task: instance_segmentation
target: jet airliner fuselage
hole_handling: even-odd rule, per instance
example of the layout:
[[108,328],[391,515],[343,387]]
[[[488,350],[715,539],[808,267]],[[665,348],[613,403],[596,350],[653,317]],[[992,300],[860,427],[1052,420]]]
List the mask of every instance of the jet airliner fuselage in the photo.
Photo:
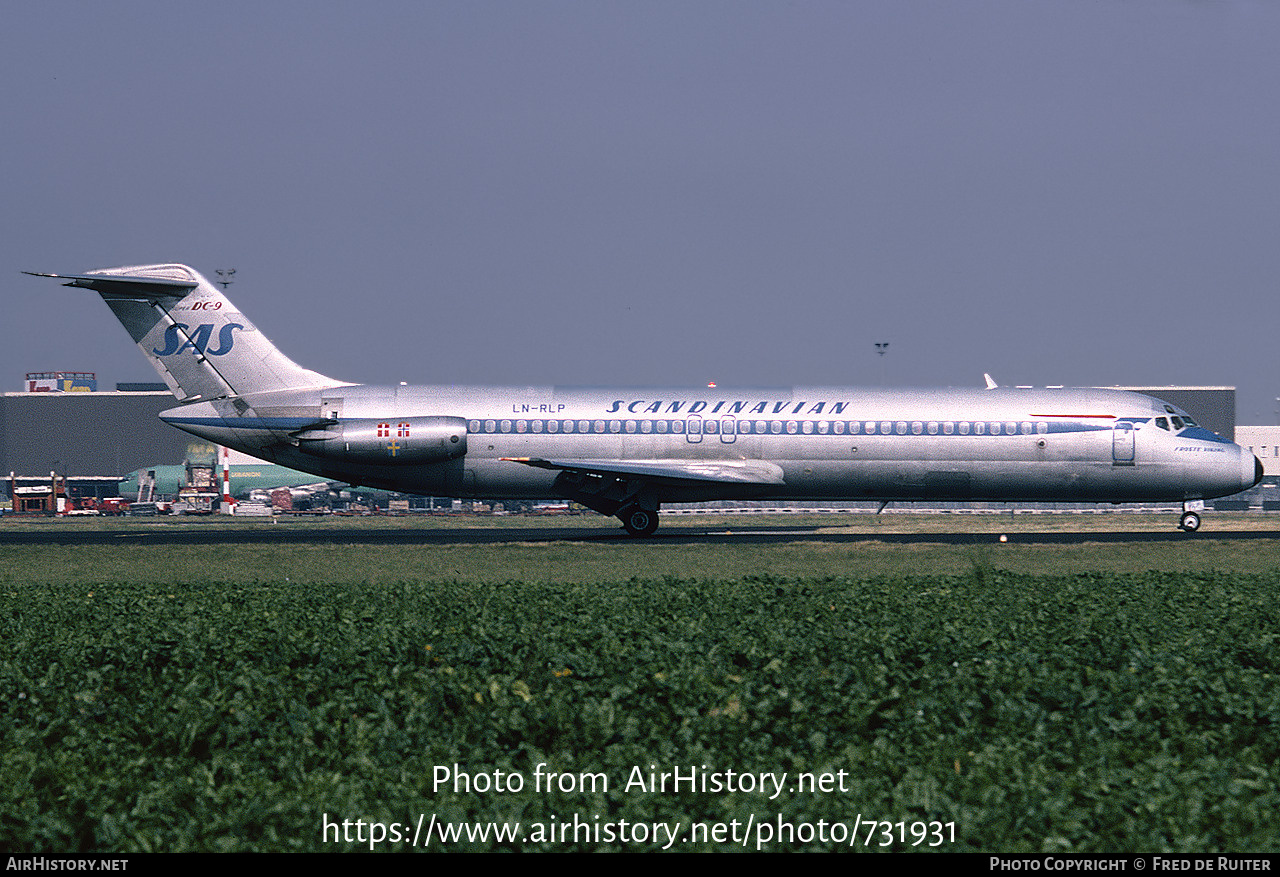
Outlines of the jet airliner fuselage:
[[862,388],[638,388],[375,386],[345,384],[299,367],[276,349],[202,276],[184,265],[153,265],[53,276],[100,293],[183,404],[160,415],[169,423],[205,439],[326,479],[417,494],[497,498],[569,498],[607,515],[617,515],[631,534],[653,533],[661,503],[755,498],[916,500],[1155,501],[1183,503],[1182,529],[1198,529],[1203,500],[1247,490],[1261,479],[1261,464],[1248,451],[1197,425],[1185,412],[1147,395],[1103,389],[1014,389],[873,390]]

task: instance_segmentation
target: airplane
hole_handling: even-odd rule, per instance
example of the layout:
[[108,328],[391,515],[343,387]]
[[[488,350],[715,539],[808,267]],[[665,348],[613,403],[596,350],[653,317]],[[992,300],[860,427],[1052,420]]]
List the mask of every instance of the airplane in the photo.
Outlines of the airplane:
[[305,499],[321,494],[327,496],[340,491],[349,485],[323,481],[317,482],[314,475],[266,463],[249,455],[220,448],[205,442],[191,442],[188,446],[184,462],[176,464],[157,464],[145,466],[130,473],[121,480],[119,490],[122,496],[131,496],[143,501],[145,493],[155,497],[174,497],[185,487],[205,487],[217,491],[222,491],[222,468],[225,461],[228,477],[228,491],[232,497],[248,497],[256,491],[260,493],[287,486],[295,499]]
[[[340,485],[324,481],[317,482],[313,475],[260,462],[255,465],[242,463],[233,464],[230,469],[231,495],[235,497],[249,496],[252,492],[287,487],[295,497],[306,497],[319,493],[327,494]],[[158,496],[176,496],[188,483],[189,467],[185,464],[161,464],[143,467],[130,473],[121,481],[119,491],[123,497],[141,496],[141,491],[148,489]],[[221,491],[220,470],[215,473],[209,489]]]
[[208,279],[184,264],[151,264],[67,274],[27,273],[98,292],[181,403],[159,416],[179,429],[267,461],[335,481],[413,494],[494,499],[566,498],[619,520],[633,537],[655,533],[662,503],[756,499],[953,500],[1123,502],[1180,502],[1182,531],[1198,531],[1205,500],[1249,490],[1263,477],[1261,461],[1238,445],[1200,426],[1182,410],[1150,396],[1119,390],[1005,387],[891,390],[844,387],[639,388],[507,387],[359,385],[333,379],[300,366],[284,355]]

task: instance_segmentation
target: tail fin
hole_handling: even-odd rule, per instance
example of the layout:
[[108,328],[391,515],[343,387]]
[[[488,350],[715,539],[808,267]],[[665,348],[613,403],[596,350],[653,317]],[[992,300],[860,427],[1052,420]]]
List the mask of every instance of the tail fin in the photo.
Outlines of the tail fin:
[[34,274],[69,281],[63,285],[93,289],[99,293],[180,402],[191,402],[270,391],[335,386],[342,383],[301,367],[285,356],[244,317],[215,286],[194,270],[180,263],[103,269],[82,275]]

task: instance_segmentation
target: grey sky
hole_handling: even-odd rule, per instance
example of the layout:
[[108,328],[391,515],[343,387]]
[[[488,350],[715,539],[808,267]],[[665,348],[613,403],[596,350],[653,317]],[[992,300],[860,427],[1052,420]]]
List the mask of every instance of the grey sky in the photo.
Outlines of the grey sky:
[[212,278],[215,268],[238,268],[231,299],[294,360],[337,378],[376,382],[635,384],[877,384],[876,341],[888,341],[887,382],[898,385],[978,385],[985,370],[1007,384],[1236,384],[1241,422],[1271,423],[1279,385],[1272,341],[1280,324],[1280,4],[1257,2],[663,2],[149,3],[13,3],[0,38],[5,343],[0,348],[0,387],[16,391],[26,370],[96,370],[104,383],[157,379],[96,295],[21,276],[19,270],[76,271],[130,263],[183,260]]

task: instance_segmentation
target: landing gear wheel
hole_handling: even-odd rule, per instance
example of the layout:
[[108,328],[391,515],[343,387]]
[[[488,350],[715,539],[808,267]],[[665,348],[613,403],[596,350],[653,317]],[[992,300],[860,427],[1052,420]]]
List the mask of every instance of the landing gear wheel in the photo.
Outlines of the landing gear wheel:
[[645,509],[637,505],[632,505],[619,512],[618,516],[627,532],[633,536],[649,536],[655,532],[659,523],[659,516],[657,511]]
[[1180,529],[1188,533],[1194,533],[1201,527],[1201,516],[1196,512],[1188,511],[1183,513],[1179,526]]

